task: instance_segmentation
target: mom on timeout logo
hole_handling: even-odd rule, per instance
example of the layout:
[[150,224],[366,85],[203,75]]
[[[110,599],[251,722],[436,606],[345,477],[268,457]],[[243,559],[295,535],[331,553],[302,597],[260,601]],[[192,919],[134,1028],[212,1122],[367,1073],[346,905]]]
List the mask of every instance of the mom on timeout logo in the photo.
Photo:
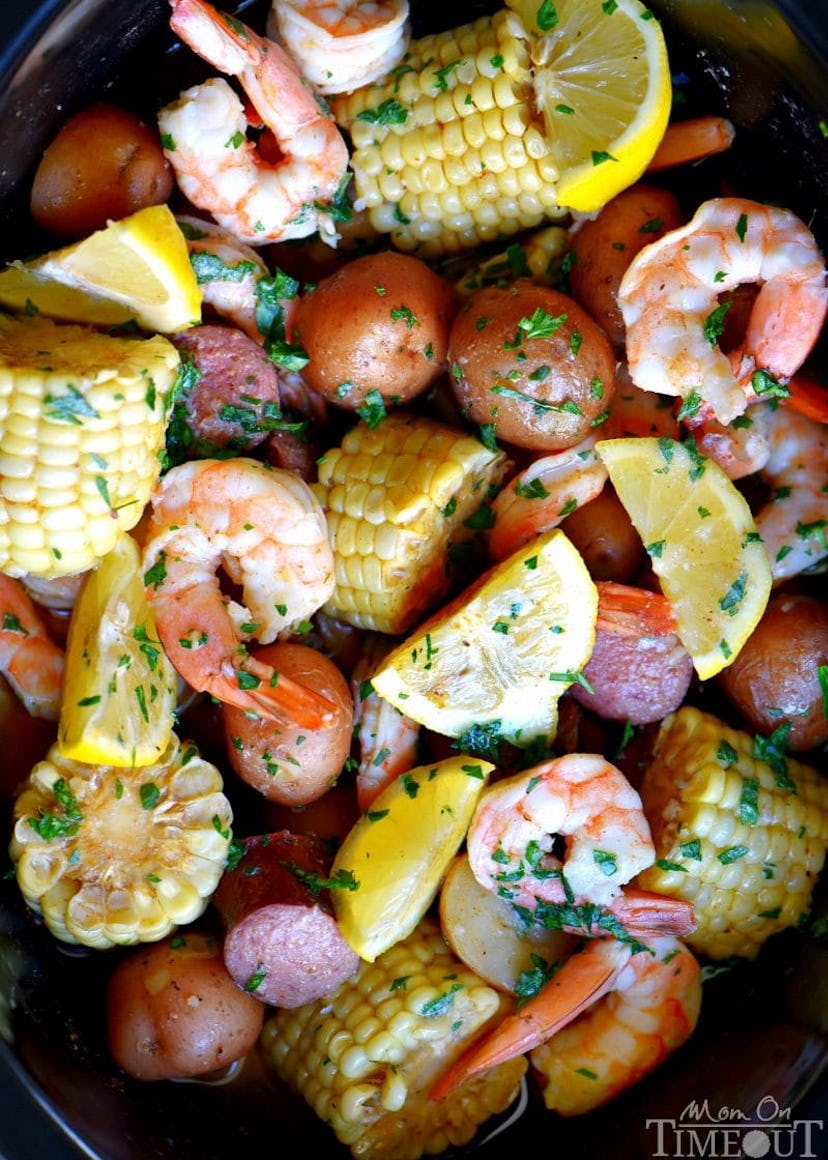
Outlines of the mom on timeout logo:
[[824,1160],[828,1153],[828,1138],[823,1137],[823,1119],[793,1119],[790,1107],[783,1107],[771,1096],[764,1096],[751,1115],[737,1108],[721,1107],[714,1111],[707,1100],[701,1102],[691,1101],[677,1118],[647,1119],[646,1127],[651,1136],[653,1147],[650,1157],[674,1160],[755,1160],[785,1158],[792,1160]]

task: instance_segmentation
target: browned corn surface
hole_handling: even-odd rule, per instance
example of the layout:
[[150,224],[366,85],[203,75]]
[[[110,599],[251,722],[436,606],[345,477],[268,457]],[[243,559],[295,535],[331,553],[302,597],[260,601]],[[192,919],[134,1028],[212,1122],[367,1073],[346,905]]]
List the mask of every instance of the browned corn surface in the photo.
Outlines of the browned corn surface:
[[470,1141],[481,1123],[505,1109],[515,1097],[527,1065],[523,1055],[497,1067],[461,1087],[444,1101],[428,1101],[428,1093],[438,1076],[488,1023],[502,1013],[506,999],[451,955],[436,924],[426,918],[412,935],[380,955],[372,965],[364,961],[356,974],[329,997],[297,1009],[276,1011],[266,1022],[262,1039],[266,1057],[282,1079],[294,1086],[355,1156],[375,1160],[416,1160],[424,1154],[435,1154]]
[[42,318],[19,319],[0,314],[0,569],[8,574],[53,577],[78,573],[94,565],[112,548],[117,537],[137,524],[160,472],[159,452],[163,450],[169,393],[179,365],[178,351],[166,338],[117,337],[78,326],[57,324]]
[[392,634],[404,633],[445,593],[450,578],[449,549],[472,534],[464,524],[489,496],[489,488],[500,482],[508,461],[503,453],[490,451],[474,437],[411,413],[395,412],[374,428],[360,422],[347,433],[340,447],[328,451],[319,465],[316,493],[325,511],[335,558],[336,588],[324,610],[355,626]]
[[770,935],[800,922],[809,909],[812,891],[824,863],[828,838],[828,783],[816,770],[787,756],[763,760],[755,739],[692,707],[684,707],[662,722],[653,757],[639,789],[654,838],[657,863],[636,879],[641,887],[694,902],[699,927],[685,942],[701,953],[717,960],[734,955],[753,958]]
[[201,915],[218,883],[226,863],[232,814],[218,769],[174,737],[160,762],[133,770],[84,764],[62,756],[57,743],[33,769],[16,800],[10,855],[16,865],[17,881],[27,904],[43,917],[50,932],[58,939],[101,949],[157,940]]
[[429,256],[464,250],[533,227],[560,213],[557,203],[557,172],[532,106],[529,50],[518,15],[504,10],[451,30],[412,41],[404,61],[386,79],[335,100],[332,107],[338,123],[350,133],[357,208],[366,208],[376,231],[390,234],[396,247]]

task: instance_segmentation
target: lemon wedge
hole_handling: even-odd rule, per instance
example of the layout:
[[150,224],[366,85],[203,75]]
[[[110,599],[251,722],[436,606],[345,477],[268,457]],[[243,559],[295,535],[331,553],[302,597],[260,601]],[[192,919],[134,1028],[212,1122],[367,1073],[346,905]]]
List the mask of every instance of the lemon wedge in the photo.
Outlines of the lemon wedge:
[[331,872],[332,879],[350,883],[350,888],[332,890],[331,895],[339,928],[352,950],[369,962],[413,931],[436,896],[440,883],[463,841],[477,803],[493,766],[488,762],[459,755],[433,765],[420,766],[399,777],[380,794],[350,830],[335,857]]
[[669,120],[672,95],[670,69],[663,32],[655,16],[638,0],[555,0],[555,4],[543,4],[535,0],[507,0],[507,5],[520,16],[530,42],[535,100],[543,115],[549,149],[559,171],[558,198],[560,205],[581,212],[594,212],[641,176],[660,142]]
[[700,679],[710,679],[734,660],[765,611],[772,585],[771,565],[746,500],[719,466],[690,446],[665,438],[644,437],[607,440],[596,443],[596,451],[606,466],[613,486],[650,555],[652,566],[674,608],[680,639],[691,656]]
[[441,734],[458,738],[473,727],[487,729],[516,745],[525,746],[539,738],[552,739],[557,727],[557,703],[564,690],[577,680],[594,647],[597,593],[580,553],[562,531],[556,529],[537,538],[499,564],[387,654],[371,681],[374,690],[408,717]]
[[90,325],[115,326],[133,323],[150,332],[171,333],[200,322],[202,294],[190,263],[187,242],[170,209],[163,205],[145,208],[98,231],[78,243],[51,252],[29,262],[14,262],[0,272],[0,304],[14,311],[37,312],[57,320]]
[[97,568],[87,575],[73,611],[67,640],[63,699],[58,728],[58,743],[63,756],[84,763],[123,767],[144,766],[160,760],[172,737],[178,685],[177,676],[159,642],[153,613],[146,600],[142,578],[140,549],[130,535],[122,534]]

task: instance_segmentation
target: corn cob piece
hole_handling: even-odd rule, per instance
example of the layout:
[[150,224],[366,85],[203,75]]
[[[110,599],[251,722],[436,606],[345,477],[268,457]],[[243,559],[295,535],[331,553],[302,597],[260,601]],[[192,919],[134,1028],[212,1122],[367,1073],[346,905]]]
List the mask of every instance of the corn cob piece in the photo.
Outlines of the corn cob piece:
[[563,214],[557,203],[558,172],[532,106],[531,63],[525,29],[517,14],[503,10],[451,30],[412,41],[402,64],[383,80],[332,101],[335,119],[351,135],[357,209],[366,209],[376,231],[391,234],[396,247],[427,257],[456,252],[531,228]]
[[486,1025],[504,1013],[509,1001],[456,959],[445,944],[437,924],[426,918],[409,937],[380,955],[373,964],[363,962],[358,972],[331,996],[301,1008],[279,1010],[266,1021],[262,1037],[265,1056],[282,1080],[291,1083],[355,1156],[367,1160],[412,1160],[469,1142],[482,1122],[507,1108],[516,1095],[527,1066],[524,1055],[513,1059],[466,1083],[444,1101],[429,1101],[428,1094],[439,1074]]
[[456,289],[463,295],[470,295],[485,287],[510,285],[518,278],[528,278],[541,285],[558,286],[562,280],[562,267],[571,242],[569,232],[561,226],[547,226],[510,243],[506,249],[487,258],[466,270],[455,282]]
[[222,791],[221,773],[189,744],[182,746],[174,734],[160,762],[134,770],[83,764],[64,757],[56,743],[34,767],[16,799],[10,852],[22,896],[58,940],[100,949],[158,940],[201,915],[224,870],[230,840],[231,806]]
[[636,883],[643,888],[691,901],[696,909],[697,931],[685,939],[689,946],[714,960],[732,956],[753,958],[770,935],[801,922],[810,905],[813,888],[824,863],[828,841],[828,782],[809,766],[777,753],[772,747],[692,707],[684,707],[662,722],[652,758],[639,788],[656,849],[656,864],[638,876]]
[[120,533],[136,526],[161,469],[158,456],[164,445],[168,399],[180,361],[176,348],[165,337],[117,337],[80,326],[58,324],[44,318],[0,317],[0,570],[14,576],[31,575],[48,578],[76,574],[94,565],[112,548]]
[[315,492],[325,510],[335,559],[336,587],[324,610],[357,627],[396,635],[404,632],[447,591],[451,576],[449,561],[451,548],[474,534],[464,525],[499,484],[509,463],[504,453],[489,450],[473,436],[402,410],[388,416],[374,429],[361,422],[347,433],[340,447],[327,452],[320,464]]

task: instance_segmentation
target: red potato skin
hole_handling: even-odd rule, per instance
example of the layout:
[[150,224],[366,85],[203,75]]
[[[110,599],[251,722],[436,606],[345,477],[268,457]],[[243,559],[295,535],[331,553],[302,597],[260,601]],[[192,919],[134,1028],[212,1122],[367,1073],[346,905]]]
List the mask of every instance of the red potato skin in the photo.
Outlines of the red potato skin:
[[310,360],[300,373],[308,386],[338,406],[352,411],[363,405],[370,392],[378,392],[387,406],[403,405],[422,392],[446,369],[448,333],[459,303],[454,288],[419,259],[391,251],[364,256],[346,264],[320,282],[317,287],[304,296],[297,309],[293,331],[294,340],[300,343]]
[[776,592],[771,595],[763,617],[735,660],[718,675],[717,683],[753,732],[768,735],[786,722],[791,726],[785,744],[792,752],[806,752],[828,742],[828,719],[825,714],[823,694],[819,681],[819,668],[828,664],[828,605],[814,596]]
[[335,784],[350,753],[353,726],[354,706],[349,684],[333,661],[313,648],[291,642],[278,642],[255,650],[254,657],[272,666],[276,671],[325,696],[336,707],[335,720],[331,725],[312,731],[282,726],[275,722],[250,716],[243,710],[224,703],[222,710],[227,752],[233,768],[239,777],[269,800],[288,806],[307,805],[320,797]]
[[561,529],[580,552],[593,580],[610,580],[626,584],[631,581],[646,559],[646,554],[640,537],[611,485],[606,484],[599,495],[574,511],[561,523]]
[[268,835],[254,836],[243,840],[244,854],[238,865],[223,875],[213,899],[226,933],[224,944],[224,962],[238,986],[253,993],[259,1000],[278,1007],[299,1007],[331,993],[357,970],[360,958],[350,949],[338,929],[327,890],[314,891],[305,877],[325,879],[330,873],[331,858],[322,841],[312,835],[297,835],[285,830]]
[[220,941],[202,934],[188,931],[136,951],[118,965],[110,979],[107,994],[107,1031],[110,1050],[118,1066],[135,1079],[152,1081],[208,1075],[244,1057],[256,1044],[264,1022],[264,1004],[239,989],[224,966]]
[[[488,287],[472,295],[455,320],[448,343],[452,385],[463,414],[476,425],[493,425],[497,440],[539,452],[564,450],[582,441],[607,412],[614,388],[616,359],[607,335],[572,298],[554,289],[521,278],[508,287]],[[550,333],[534,336],[521,326],[540,310],[554,326]]]
[[82,238],[106,226],[108,220],[119,220],[143,208],[167,202],[173,192],[174,180],[171,167],[164,156],[157,133],[128,110],[103,102],[99,102],[81,111],[66,122],[46,149],[35,173],[30,199],[32,218],[39,227],[58,236],[71,239]]
[[635,255],[646,246],[682,224],[683,218],[678,200],[671,192],[640,183],[624,191],[608,203],[594,219],[585,221],[574,235],[571,250],[574,259],[570,271],[569,285],[572,296],[608,334],[616,350],[624,352],[625,328],[617,300],[618,289],[623,275]]

